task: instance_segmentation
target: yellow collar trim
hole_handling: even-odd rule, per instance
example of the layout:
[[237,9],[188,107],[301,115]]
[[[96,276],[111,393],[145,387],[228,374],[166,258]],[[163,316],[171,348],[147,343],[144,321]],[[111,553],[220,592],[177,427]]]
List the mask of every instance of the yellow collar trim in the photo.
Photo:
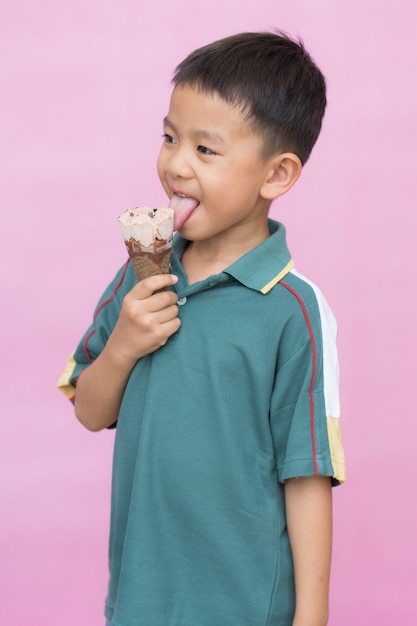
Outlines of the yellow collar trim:
[[261,293],[263,294],[267,294],[277,283],[281,281],[284,276],[289,273],[292,268],[294,267],[294,263],[292,259],[291,259],[287,265],[281,270],[281,272],[270,281],[261,289]]

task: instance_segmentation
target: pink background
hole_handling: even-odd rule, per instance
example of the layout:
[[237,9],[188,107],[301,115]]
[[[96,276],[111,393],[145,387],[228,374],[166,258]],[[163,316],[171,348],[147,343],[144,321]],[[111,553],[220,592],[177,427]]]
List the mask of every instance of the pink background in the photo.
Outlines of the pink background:
[[97,298],[126,256],[115,218],[130,205],[164,202],[155,167],[174,65],[195,47],[238,31],[280,28],[302,38],[328,78],[329,105],[322,135],[297,187],[275,205],[273,215],[286,223],[297,269],[321,285],[338,319],[342,384],[343,432],[348,464],[348,484],[335,490],[335,538],[330,626],[417,624],[416,505],[414,481],[417,422],[414,402],[415,370],[416,245],[416,82],[415,3],[410,1],[349,0],[210,0],[141,2],[132,0],[36,0],[0,0],[1,89],[0,132],[2,153],[0,194],[3,225],[0,232],[2,312],[1,343],[2,431],[0,449],[1,528],[0,537],[0,623],[9,626],[100,626],[107,578],[106,559],[113,432],[89,433],[76,422],[70,404],[54,388],[67,358],[90,320]]

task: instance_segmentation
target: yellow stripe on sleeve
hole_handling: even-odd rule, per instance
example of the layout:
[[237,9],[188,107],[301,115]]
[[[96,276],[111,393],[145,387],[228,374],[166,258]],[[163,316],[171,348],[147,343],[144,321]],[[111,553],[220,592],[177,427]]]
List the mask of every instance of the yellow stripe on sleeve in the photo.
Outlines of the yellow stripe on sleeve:
[[68,359],[66,367],[57,384],[58,389],[69,399],[74,397],[75,393],[75,388],[70,382],[71,377],[74,371],[76,363],[74,359],[74,352]]
[[341,483],[346,482],[346,473],[345,460],[341,437],[339,419],[337,418],[327,416],[327,426],[331,458],[334,470],[334,478]]

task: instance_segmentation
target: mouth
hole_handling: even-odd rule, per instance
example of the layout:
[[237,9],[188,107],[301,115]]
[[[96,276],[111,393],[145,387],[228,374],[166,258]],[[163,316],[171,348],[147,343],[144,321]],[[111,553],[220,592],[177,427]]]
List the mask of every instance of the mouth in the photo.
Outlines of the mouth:
[[201,203],[199,201],[191,197],[184,194],[178,193],[174,193],[169,203],[169,208],[174,209],[174,230],[179,230],[185,222],[191,215],[199,205]]

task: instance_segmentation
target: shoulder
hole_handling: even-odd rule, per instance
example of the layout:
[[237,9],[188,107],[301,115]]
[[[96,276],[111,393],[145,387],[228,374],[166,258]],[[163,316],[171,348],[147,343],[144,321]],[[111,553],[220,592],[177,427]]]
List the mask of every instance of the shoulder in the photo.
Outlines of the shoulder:
[[306,342],[318,363],[326,362],[328,371],[330,369],[338,375],[337,340],[338,329],[335,317],[325,297],[317,285],[298,272],[292,269],[278,285],[281,296],[280,300],[286,302],[287,312],[285,332],[285,340],[284,345],[287,349],[285,355],[292,354]]
[[317,323],[321,326],[329,329],[333,333],[337,333],[337,323],[332,311],[326,299],[321,290],[316,284],[294,269],[292,269],[280,283],[281,287],[287,290],[292,297],[296,305],[311,324]]

